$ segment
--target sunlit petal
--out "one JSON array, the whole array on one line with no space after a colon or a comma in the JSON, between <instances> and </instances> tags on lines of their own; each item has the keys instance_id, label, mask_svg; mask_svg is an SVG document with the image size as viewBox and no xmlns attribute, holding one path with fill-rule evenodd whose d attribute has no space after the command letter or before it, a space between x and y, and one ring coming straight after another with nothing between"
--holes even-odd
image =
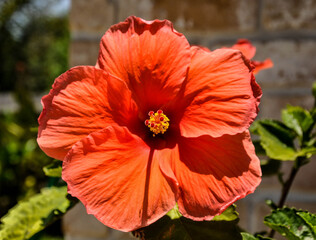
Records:
<instances>
[{"instance_id":1,"label":"sunlit petal","mask_svg":"<svg viewBox=\"0 0 316 240\"><path fill-rule=\"evenodd\" d=\"M187 83L184 96L184 101L188 101L188 105L185 110L180 123L181 135L188 137L195 137L207 134L214 137L218 137L227 134L231 135L245 131L253 121L258 113L257 104L261 96L261 91L253 77L249 61L244 58L240 51L228 49L220 49L212 52L208 52L201 50L196 52L192 57Z\"/></svg>"},{"instance_id":2,"label":"sunlit petal","mask_svg":"<svg viewBox=\"0 0 316 240\"><path fill-rule=\"evenodd\" d=\"M47 155L62 160L73 144L93 132L104 128L110 125L128 125L132 118L135 111L135 105L131 99L131 94L124 82L108 74L102 70L86 66L84 67L76 67L71 69L57 78L50 93L42 98L43 110L39 118L38 144Z\"/></svg>"},{"instance_id":3,"label":"sunlit petal","mask_svg":"<svg viewBox=\"0 0 316 240\"><path fill-rule=\"evenodd\" d=\"M68 192L79 199L86 206L88 213L95 215L101 222L110 227L124 231L131 231L141 227L147 226L161 217L174 207L175 203L175 199L173 191L165 176L160 169L160 160L140 138L132 134L125 127L108 127L108 128L92 134L78 142L74 146L67 155L64 161L62 177L68 183ZM169 181L172 177L173 176L169 176Z\"/></svg>"},{"instance_id":4,"label":"sunlit petal","mask_svg":"<svg viewBox=\"0 0 316 240\"><path fill-rule=\"evenodd\" d=\"M125 21L111 27L102 38L100 46L100 52L97 65L101 68L127 82L138 105L145 111L156 109L167 102L174 97L179 90L185 78L190 61L190 47L185 37L173 29L172 23L166 20L162 21L158 20L152 21L146 21L142 19L134 17L129 17Z\"/></svg>"}]
</instances>

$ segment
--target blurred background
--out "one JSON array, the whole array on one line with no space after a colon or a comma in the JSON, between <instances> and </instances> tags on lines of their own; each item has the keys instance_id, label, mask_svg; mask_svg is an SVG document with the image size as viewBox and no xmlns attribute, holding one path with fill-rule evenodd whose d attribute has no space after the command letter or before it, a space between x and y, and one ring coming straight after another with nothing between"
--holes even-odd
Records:
<instances>
[{"instance_id":1,"label":"blurred background","mask_svg":"<svg viewBox=\"0 0 316 240\"><path fill-rule=\"evenodd\" d=\"M135 15L148 20L157 18L171 20L176 30L185 34L191 44L202 45L212 50L224 46L232 46L239 38L247 38L258 48L254 60L262 61L270 57L274 63L274 67L260 72L256 77L263 90L259 118L269 118L280 119L280 110L288 104L311 108L314 102L311 92L311 87L316 78L316 0L137 0L45 0L0 0L0 163L0 217L19 200L27 198L38 191L43 186L54 184L42 174L42 167L53 160L40 151L36 144L37 118L41 110L40 98L49 91L56 77L71 67L78 65L94 65L98 55L100 38L109 27L131 15ZM129 239L129 235L124 235L106 228L91 216L86 215L83 207L79 204L64 217L63 224L57 222L41 235L33 237L38 240L42 235L47 239L62 239L62 230L66 240L105 239ZM256 192L237 203L242 227L251 232L264 230L263 216L270 211L263 201L270 198L277 202L281 187L276 177L266 177ZM316 160L300 170L286 204L316 213L316 183L315 179ZM282 170L288 173L291 163L283 163Z\"/></svg>"},{"instance_id":2,"label":"blurred background","mask_svg":"<svg viewBox=\"0 0 316 240\"><path fill-rule=\"evenodd\" d=\"M37 119L41 110L40 98L47 93L56 77L68 69L69 49L70 40L69 19L70 1L66 0L0 0L0 7L0 217L7 213L8 209L14 206L19 200L26 199L38 192L41 187L52 185L55 180L45 177L42 168L52 161L38 147L36 142L37 128ZM61 235L61 223L59 220L45 232L53 237L44 239L53 239ZM41 234L33 238L38 240Z\"/></svg>"}]
</instances>

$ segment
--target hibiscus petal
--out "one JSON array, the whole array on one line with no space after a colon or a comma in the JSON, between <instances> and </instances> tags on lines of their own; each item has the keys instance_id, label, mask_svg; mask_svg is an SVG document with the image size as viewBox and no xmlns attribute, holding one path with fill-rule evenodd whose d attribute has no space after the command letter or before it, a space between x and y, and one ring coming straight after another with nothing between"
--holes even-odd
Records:
<instances>
[{"instance_id":1,"label":"hibiscus petal","mask_svg":"<svg viewBox=\"0 0 316 240\"><path fill-rule=\"evenodd\" d=\"M94 215L104 224L110 227L123 231L131 231L146 226L159 219L175 206L175 198L171 187L160 169L160 161L145 143L137 136L132 134L124 127L113 126L94 133L76 143L66 156L63 165L62 178L68 183L68 192L79 199L87 207L87 212Z\"/></svg>"},{"instance_id":2,"label":"hibiscus petal","mask_svg":"<svg viewBox=\"0 0 316 240\"><path fill-rule=\"evenodd\" d=\"M197 45L192 45L190 49L191 54L191 58L194 54L195 56L195 53L202 50L202 51L211 52L211 50L206 47Z\"/></svg>"},{"instance_id":3,"label":"hibiscus petal","mask_svg":"<svg viewBox=\"0 0 316 240\"><path fill-rule=\"evenodd\" d=\"M179 184L173 171L173 168L171 167L173 162L178 161L179 161L179 155L178 146L176 145L172 148L166 148L159 150L156 151L154 157L155 157L160 160L160 168L165 177L168 181L170 185L171 185L176 199L178 198L178 193Z\"/></svg>"},{"instance_id":4,"label":"hibiscus petal","mask_svg":"<svg viewBox=\"0 0 316 240\"><path fill-rule=\"evenodd\" d=\"M184 36L173 29L172 23L166 20L162 21L158 20L152 21L146 21L140 18L134 17L129 17L125 21L111 27L102 38L100 45L100 51L97 65L102 69L104 69L113 75L125 80L128 84L138 105L145 111L156 110L175 96L185 78L190 62L190 48L189 44Z\"/></svg>"},{"instance_id":5,"label":"hibiscus petal","mask_svg":"<svg viewBox=\"0 0 316 240\"><path fill-rule=\"evenodd\" d=\"M245 131L253 121L257 115L258 110L257 106L261 95L261 89L254 80L249 61L244 58L240 51L229 49L220 49L212 52L198 51L193 54L183 101L188 102L180 123L181 134L186 137L196 137L207 134L213 137L218 137L227 134L231 135Z\"/></svg>"},{"instance_id":6,"label":"hibiscus petal","mask_svg":"<svg viewBox=\"0 0 316 240\"><path fill-rule=\"evenodd\" d=\"M253 95L256 100L256 112L259 112L259 108L260 100L262 95L262 91L260 86L259 86L255 80L255 78L254 74L252 74L251 83L253 94Z\"/></svg>"},{"instance_id":7,"label":"hibiscus petal","mask_svg":"<svg viewBox=\"0 0 316 240\"><path fill-rule=\"evenodd\" d=\"M57 78L50 93L42 98L43 111L39 118L38 144L46 154L54 158L62 160L73 144L93 132L104 128L112 124L127 125L131 118L135 107L131 99L131 94L126 85L126 83L108 74L102 70L87 66L85 67L76 67L71 69Z\"/></svg>"},{"instance_id":8,"label":"hibiscus petal","mask_svg":"<svg viewBox=\"0 0 316 240\"><path fill-rule=\"evenodd\" d=\"M248 131L234 136L226 135L219 138L213 138L209 136L203 136L196 138L182 138L179 144L180 161L174 161L173 166L175 175L179 183L180 193L178 204L180 212L186 217L196 220L209 220L224 211L230 205L239 199L254 191L261 181L261 175L260 162L256 155Z\"/></svg>"},{"instance_id":9,"label":"hibiscus petal","mask_svg":"<svg viewBox=\"0 0 316 240\"><path fill-rule=\"evenodd\" d=\"M236 44L231 47L233 49L240 50L246 58L251 59L255 56L256 51L256 47L252 45L250 41L246 39L239 39Z\"/></svg>"},{"instance_id":10,"label":"hibiscus petal","mask_svg":"<svg viewBox=\"0 0 316 240\"><path fill-rule=\"evenodd\" d=\"M271 68L273 67L273 63L271 59L266 59L266 60L262 62L260 61L252 61L252 63L255 67L254 72L254 74L256 74L260 71L264 69Z\"/></svg>"},{"instance_id":11,"label":"hibiscus petal","mask_svg":"<svg viewBox=\"0 0 316 240\"><path fill-rule=\"evenodd\" d=\"M251 59L255 56L256 51L256 47L251 44L251 42L246 39L239 39L237 43L230 48L235 49L236 49L241 51L246 58ZM255 66L254 73L255 74L264 69L270 68L273 67L273 62L270 60L272 59L267 59L264 61L251 61L251 63Z\"/></svg>"}]
</instances>

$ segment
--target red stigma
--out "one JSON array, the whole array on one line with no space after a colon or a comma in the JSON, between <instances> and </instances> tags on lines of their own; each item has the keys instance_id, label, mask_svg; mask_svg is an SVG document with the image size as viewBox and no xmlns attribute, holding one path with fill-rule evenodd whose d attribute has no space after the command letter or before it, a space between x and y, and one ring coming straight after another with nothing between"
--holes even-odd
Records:
<instances>
[{"instance_id":1,"label":"red stigma","mask_svg":"<svg viewBox=\"0 0 316 240\"><path fill-rule=\"evenodd\" d=\"M169 126L169 121L168 117L165 114L164 115L162 110L158 110L157 112L151 111L149 111L148 116L149 114L150 118L144 121L145 124L153 133L154 138L157 134L164 134L168 128Z\"/></svg>"}]
</instances>

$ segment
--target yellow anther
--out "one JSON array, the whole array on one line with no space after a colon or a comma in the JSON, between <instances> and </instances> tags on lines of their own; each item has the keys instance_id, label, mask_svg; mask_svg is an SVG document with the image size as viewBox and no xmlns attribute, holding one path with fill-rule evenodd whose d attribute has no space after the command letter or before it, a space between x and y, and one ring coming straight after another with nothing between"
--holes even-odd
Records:
<instances>
[{"instance_id":1,"label":"yellow anther","mask_svg":"<svg viewBox=\"0 0 316 240\"><path fill-rule=\"evenodd\" d=\"M149 127L150 131L151 131L155 134L152 135L155 137L158 133L164 134L167 130L169 126L169 121L170 121L166 115L165 114L164 115L162 110L158 110L155 114L152 110L148 114L150 118L145 121L145 125Z\"/></svg>"}]
</instances>

